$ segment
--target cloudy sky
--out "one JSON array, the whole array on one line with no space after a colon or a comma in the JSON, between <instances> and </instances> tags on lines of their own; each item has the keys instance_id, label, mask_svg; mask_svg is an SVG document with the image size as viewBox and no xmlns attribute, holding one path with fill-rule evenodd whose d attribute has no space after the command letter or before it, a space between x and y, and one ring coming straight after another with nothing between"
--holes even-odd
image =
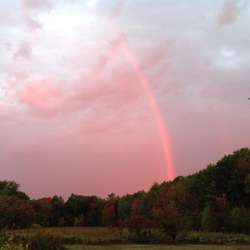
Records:
<instances>
[{"instance_id":1,"label":"cloudy sky","mask_svg":"<svg viewBox=\"0 0 250 250\"><path fill-rule=\"evenodd\" d=\"M0 179L13 179L20 183L23 190L33 197L49 196L56 193L66 197L72 193L106 195L112 192L123 194L149 188L151 184L181 175L186 175L202 169L209 163L217 160L224 155L242 147L250 147L250 62L250 5L248 0L80 0L10 0L0 2Z\"/></svg>"}]
</instances>

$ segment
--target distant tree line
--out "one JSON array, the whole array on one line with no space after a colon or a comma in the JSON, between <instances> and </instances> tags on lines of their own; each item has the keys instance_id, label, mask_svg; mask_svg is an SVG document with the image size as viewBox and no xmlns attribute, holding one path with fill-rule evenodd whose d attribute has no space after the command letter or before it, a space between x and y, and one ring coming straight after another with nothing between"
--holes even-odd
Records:
<instances>
[{"instance_id":1,"label":"distant tree line","mask_svg":"<svg viewBox=\"0 0 250 250\"><path fill-rule=\"evenodd\" d=\"M55 196L51 198L45 198L34 200L30 199L25 193L19 191L19 187L15 182L5 181L0 182L0 229L13 229L30 227L33 223L44 227L79 226L101 226L116 227L122 229L127 228L133 233L138 236L142 235L146 237L150 233L152 229L159 229L168 236L174 239L179 231L192 230L223 232L250 233L250 149L242 149L227 156L215 164L211 164L204 170L186 177L179 177L172 181L159 184L154 184L148 192L143 191L121 197L111 194L105 199L94 196L85 196L72 194L66 202L62 197Z\"/></svg>"}]
</instances>

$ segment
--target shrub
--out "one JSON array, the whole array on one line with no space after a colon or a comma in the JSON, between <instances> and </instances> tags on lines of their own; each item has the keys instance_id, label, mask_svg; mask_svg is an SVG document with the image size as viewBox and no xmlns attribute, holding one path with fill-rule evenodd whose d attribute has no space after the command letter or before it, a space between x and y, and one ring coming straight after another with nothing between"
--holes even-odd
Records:
<instances>
[{"instance_id":1,"label":"shrub","mask_svg":"<svg viewBox=\"0 0 250 250\"><path fill-rule=\"evenodd\" d=\"M250 231L250 211L243 207L234 207L236 208L232 209L230 216L231 226L231 231L235 232L244 233L249 233Z\"/></svg>"},{"instance_id":2,"label":"shrub","mask_svg":"<svg viewBox=\"0 0 250 250\"><path fill-rule=\"evenodd\" d=\"M35 235L31 238L30 238L28 243L29 245L29 246L28 250L65 250L62 240L57 237L54 236L49 234L44 234L40 233L40 234Z\"/></svg>"},{"instance_id":3,"label":"shrub","mask_svg":"<svg viewBox=\"0 0 250 250\"><path fill-rule=\"evenodd\" d=\"M28 245L26 246L21 245L23 244L18 244L18 245L11 243L5 243L5 244L0 246L0 250L28 250Z\"/></svg>"},{"instance_id":4,"label":"shrub","mask_svg":"<svg viewBox=\"0 0 250 250\"><path fill-rule=\"evenodd\" d=\"M32 229L36 229L34 230L38 229L42 229L42 226L39 224L33 224L29 227Z\"/></svg>"},{"instance_id":5,"label":"shrub","mask_svg":"<svg viewBox=\"0 0 250 250\"><path fill-rule=\"evenodd\" d=\"M14 243L14 242L12 238L4 235L1 235L0 238L0 250L28 250L28 244L24 244L18 243L20 244Z\"/></svg>"},{"instance_id":6,"label":"shrub","mask_svg":"<svg viewBox=\"0 0 250 250\"><path fill-rule=\"evenodd\" d=\"M228 245L237 244L242 244L249 245L250 243L250 236L242 234L230 234L222 233L202 232L180 232L175 240L179 243L188 244L230 244Z\"/></svg>"}]
</instances>

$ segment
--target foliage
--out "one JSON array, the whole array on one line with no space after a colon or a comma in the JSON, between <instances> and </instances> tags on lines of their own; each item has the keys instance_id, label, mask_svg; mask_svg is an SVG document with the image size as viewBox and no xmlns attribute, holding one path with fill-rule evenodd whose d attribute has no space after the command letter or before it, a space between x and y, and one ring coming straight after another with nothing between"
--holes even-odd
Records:
<instances>
[{"instance_id":1,"label":"foliage","mask_svg":"<svg viewBox=\"0 0 250 250\"><path fill-rule=\"evenodd\" d=\"M132 235L125 229L121 240L118 228L93 228L95 227L87 228L74 227L68 228L55 228L33 229L20 230L11 232L12 235L15 235L14 242L23 242L27 243L42 236L55 239L65 245L75 245L79 244L84 245L101 245L125 243L127 244L131 243L164 244L213 244L217 244L250 245L250 236L248 235L231 233L219 233L195 231L183 231L178 233L174 243L172 238L167 236L160 230L152 228L151 225L148 227L142 228L139 237L134 235L135 231L132 232Z\"/></svg>"},{"instance_id":2,"label":"foliage","mask_svg":"<svg viewBox=\"0 0 250 250\"><path fill-rule=\"evenodd\" d=\"M58 238L52 235L48 234L38 234L34 236L28 241L29 246L28 250L65 250L65 247L63 246L63 242Z\"/></svg>"},{"instance_id":3,"label":"foliage","mask_svg":"<svg viewBox=\"0 0 250 250\"><path fill-rule=\"evenodd\" d=\"M249 246L238 246L236 249L235 246L226 246L222 247L217 245L212 246L210 245L187 245L183 246L169 245L149 245L151 246L145 245L121 245L123 246L117 245L106 245L102 246L68 246L69 250L129 250L133 249L140 250L222 250L220 249L227 250L249 250Z\"/></svg>"},{"instance_id":4,"label":"foliage","mask_svg":"<svg viewBox=\"0 0 250 250\"><path fill-rule=\"evenodd\" d=\"M27 200L30 198L23 192L19 191L19 186L16 182L12 181L0 181L0 196L10 196L15 197L21 199Z\"/></svg>"},{"instance_id":5,"label":"foliage","mask_svg":"<svg viewBox=\"0 0 250 250\"><path fill-rule=\"evenodd\" d=\"M30 202L30 201L25 200L10 196L11 197L3 196L5 197L0 197L0 228L11 228L13 229L18 228L22 228L30 226L32 224L34 217L34 211Z\"/></svg>"},{"instance_id":6,"label":"foliage","mask_svg":"<svg viewBox=\"0 0 250 250\"><path fill-rule=\"evenodd\" d=\"M215 200L210 200L208 204L204 209L202 213L202 219L201 223L202 225L202 229L207 230L205 231L221 232L228 231L231 225L230 224L229 207L227 199L224 197L217 197L213 199Z\"/></svg>"},{"instance_id":7,"label":"foliage","mask_svg":"<svg viewBox=\"0 0 250 250\"><path fill-rule=\"evenodd\" d=\"M250 233L250 211L248 210L244 207L236 207L231 210L230 219L231 224L230 227L231 231L235 232L244 233Z\"/></svg>"},{"instance_id":8,"label":"foliage","mask_svg":"<svg viewBox=\"0 0 250 250\"><path fill-rule=\"evenodd\" d=\"M0 238L0 250L29 250L29 245L27 244L15 243L12 238L5 235L1 235Z\"/></svg>"},{"instance_id":9,"label":"foliage","mask_svg":"<svg viewBox=\"0 0 250 250\"><path fill-rule=\"evenodd\" d=\"M194 232L185 232L179 233L176 239L178 243L187 244L208 244L233 245L240 244L245 245L249 245L250 243L250 237L249 235L239 234L218 233L210 232L192 231Z\"/></svg>"},{"instance_id":10,"label":"foliage","mask_svg":"<svg viewBox=\"0 0 250 250\"><path fill-rule=\"evenodd\" d=\"M42 227L89 226L94 227L98 226L119 227L121 235L127 229L134 238L152 239L153 230L158 230L164 233L165 239L169 238L176 239L182 231L197 231L250 233L250 149L242 149L223 158L215 164L211 164L204 170L186 177L179 177L172 181L154 184L148 192L143 191L121 197L111 194L105 199L94 196L85 196L72 194L66 201L61 197L57 196L44 198L36 200L30 200L28 196L19 190L19 185L14 182L0 181L0 229L11 229L26 228L32 225L37 228Z\"/></svg>"}]
</instances>

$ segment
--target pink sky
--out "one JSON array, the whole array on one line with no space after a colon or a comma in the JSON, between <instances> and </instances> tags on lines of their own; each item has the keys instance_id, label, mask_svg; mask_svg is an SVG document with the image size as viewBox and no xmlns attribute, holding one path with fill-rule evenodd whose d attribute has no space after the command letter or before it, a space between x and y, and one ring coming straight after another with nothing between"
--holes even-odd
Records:
<instances>
[{"instance_id":1,"label":"pink sky","mask_svg":"<svg viewBox=\"0 0 250 250\"><path fill-rule=\"evenodd\" d=\"M0 2L0 135L0 179L8 179L15 180L21 184L21 188L33 197L49 196L56 194L66 197L72 193L106 195L112 192L123 194L149 188L153 183L166 180L169 176L190 174L217 160L225 154L242 147L250 147L250 104L248 100L250 96L250 53L249 4L247 0L189 1L163 0L126 0L77 0L73 1L53 0L12 0Z\"/></svg>"}]
</instances>

